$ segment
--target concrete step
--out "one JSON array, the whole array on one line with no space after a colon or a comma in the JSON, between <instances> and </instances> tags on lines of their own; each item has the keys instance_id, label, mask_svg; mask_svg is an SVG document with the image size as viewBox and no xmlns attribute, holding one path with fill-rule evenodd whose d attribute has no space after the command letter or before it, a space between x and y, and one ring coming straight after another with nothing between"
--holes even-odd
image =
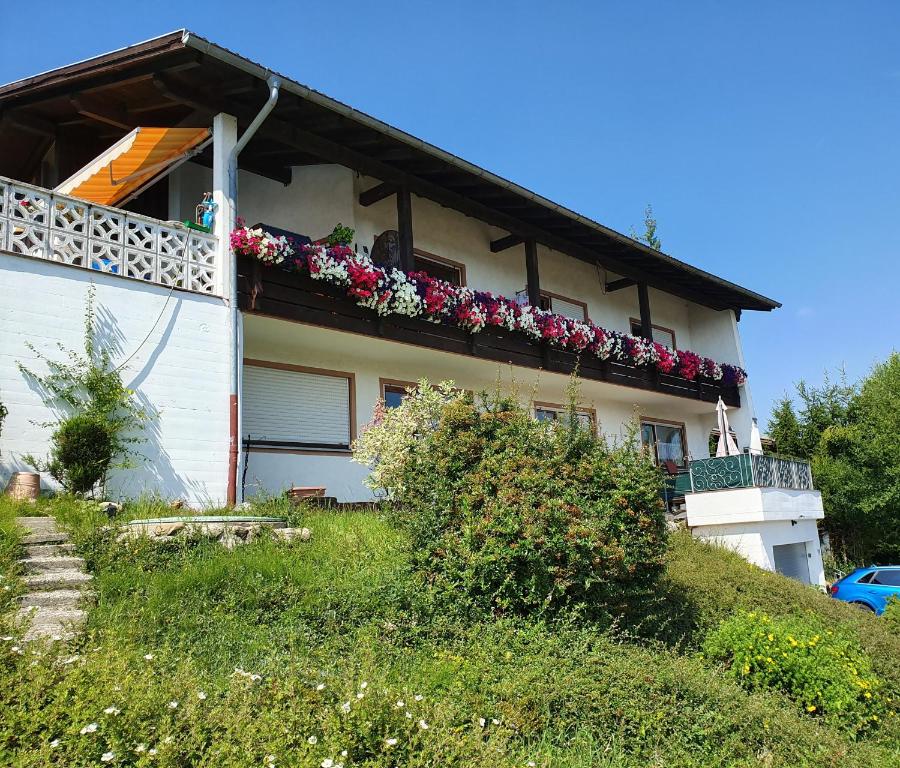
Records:
<instances>
[{"instance_id":1,"label":"concrete step","mask_svg":"<svg viewBox=\"0 0 900 768\"><path fill-rule=\"evenodd\" d=\"M63 608L77 605L83 600L90 598L92 593L86 590L70 589L56 589L26 593L19 598L20 607L36 607Z\"/></svg>"},{"instance_id":2,"label":"concrete step","mask_svg":"<svg viewBox=\"0 0 900 768\"><path fill-rule=\"evenodd\" d=\"M16 517L15 521L17 525L24 528L32 533L53 533L57 532L56 522L53 517Z\"/></svg>"},{"instance_id":3,"label":"concrete step","mask_svg":"<svg viewBox=\"0 0 900 768\"><path fill-rule=\"evenodd\" d=\"M74 553L74 545L70 543L59 543L55 544L49 544L29 545L25 547L25 554L27 558L37 558L58 555L68 555Z\"/></svg>"},{"instance_id":4,"label":"concrete step","mask_svg":"<svg viewBox=\"0 0 900 768\"><path fill-rule=\"evenodd\" d=\"M24 584L30 591L53 590L72 588L77 589L91 582L92 576L79 570L68 570L30 574L23 577Z\"/></svg>"},{"instance_id":5,"label":"concrete step","mask_svg":"<svg viewBox=\"0 0 900 768\"><path fill-rule=\"evenodd\" d=\"M22 543L27 546L30 545L39 545L65 543L69 541L68 535L64 533L46 532L39 532L25 535L22 539Z\"/></svg>"},{"instance_id":6,"label":"concrete step","mask_svg":"<svg viewBox=\"0 0 900 768\"><path fill-rule=\"evenodd\" d=\"M24 558L19 561L24 567L27 573L47 573L74 570L83 570L85 566L85 562L83 558L74 556L43 556L45 557L28 558Z\"/></svg>"},{"instance_id":7,"label":"concrete step","mask_svg":"<svg viewBox=\"0 0 900 768\"><path fill-rule=\"evenodd\" d=\"M43 638L51 638L68 639L74 636L74 629L84 621L86 614L84 610L72 609L30 607L32 608L19 608L19 619L30 622L30 626L23 637L25 641Z\"/></svg>"}]
</instances>

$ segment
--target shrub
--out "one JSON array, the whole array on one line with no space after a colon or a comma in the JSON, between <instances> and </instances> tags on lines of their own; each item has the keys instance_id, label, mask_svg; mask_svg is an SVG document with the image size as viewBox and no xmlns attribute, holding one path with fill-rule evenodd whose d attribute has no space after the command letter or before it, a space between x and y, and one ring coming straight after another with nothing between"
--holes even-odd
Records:
<instances>
[{"instance_id":1,"label":"shrub","mask_svg":"<svg viewBox=\"0 0 900 768\"><path fill-rule=\"evenodd\" d=\"M51 441L51 452L47 466L52 476L72 493L84 493L90 491L107 473L113 457L114 445L114 436L108 423L91 414L79 414L63 420L53 434Z\"/></svg>"},{"instance_id":2,"label":"shrub","mask_svg":"<svg viewBox=\"0 0 900 768\"><path fill-rule=\"evenodd\" d=\"M810 615L774 619L759 612L740 612L725 621L707 637L703 647L705 654L711 658L725 663L732 677L750 690L765 689L781 692L798 702L806 713L824 718L837 726L862 731L874 726L888 713L893 714L890 696L884 692L881 680L874 674L870 660L854 639L823 624Z\"/></svg>"},{"instance_id":3,"label":"shrub","mask_svg":"<svg viewBox=\"0 0 900 768\"><path fill-rule=\"evenodd\" d=\"M658 471L644 454L628 446L612 447L571 418L560 424L540 423L515 401L498 397L477 408L470 397L443 395L446 401L437 405L431 424L426 417L437 396L422 395L410 412L420 417L413 426L401 413L371 429L385 447L398 435L404 458L379 476L390 484L395 518L410 534L413 562L439 591L458 601L461 592L472 607L502 614L533 614L578 605L593 611L618 606L625 597L653 582L660 571L665 548L665 529Z\"/></svg>"},{"instance_id":4,"label":"shrub","mask_svg":"<svg viewBox=\"0 0 900 768\"><path fill-rule=\"evenodd\" d=\"M895 595L889 599L885 610L882 615L881 620L895 636L900 636L900 600Z\"/></svg>"}]
</instances>

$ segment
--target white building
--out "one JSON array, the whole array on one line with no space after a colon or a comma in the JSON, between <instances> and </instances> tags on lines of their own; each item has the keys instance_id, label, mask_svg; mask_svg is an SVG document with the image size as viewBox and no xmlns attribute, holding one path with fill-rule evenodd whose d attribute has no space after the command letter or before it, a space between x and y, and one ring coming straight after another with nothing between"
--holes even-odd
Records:
<instances>
[{"instance_id":1,"label":"white building","mask_svg":"<svg viewBox=\"0 0 900 768\"><path fill-rule=\"evenodd\" d=\"M512 379L542 419L561 408L576 355L511 331L488 328L479 333L393 314L380 316L319 281L232 255L228 239L236 218L318 240L339 223L354 229L356 249L371 251L377 236L394 231L398 267L541 306L553 312L744 369L738 323L742 310L771 311L779 303L665 255L187 32L179 32L0 87L0 395L9 412L0 441L0 481L25 467L21 456L48 450L47 409L16 363L35 364L29 344L52 356L58 344L79 347L86 287L94 282L103 332L125 362L126 381L157 414L141 449L147 460L115 479L116 491L126 496L148 491L201 503L229 503L292 486L322 486L340 502L366 500L365 468L350 461L350 445L382 397L390 403L422 376L478 391ZM727 403L738 440L747 443L753 412L748 383L698 378L582 353L579 366L584 411L603 432L618 437L637 414L645 442L682 491L689 487L689 460L706 458L718 397ZM762 566L787 568L770 547L798 543L818 553L811 507L802 501L803 525L790 525L793 506L779 497L778 512L769 512L769 488L751 500L740 497L738 518L722 490L687 505L701 533L730 541L750 553L749 532L765 530L773 514L789 527L754 543ZM206 191L219 207L211 234L184 227Z\"/></svg>"}]
</instances>

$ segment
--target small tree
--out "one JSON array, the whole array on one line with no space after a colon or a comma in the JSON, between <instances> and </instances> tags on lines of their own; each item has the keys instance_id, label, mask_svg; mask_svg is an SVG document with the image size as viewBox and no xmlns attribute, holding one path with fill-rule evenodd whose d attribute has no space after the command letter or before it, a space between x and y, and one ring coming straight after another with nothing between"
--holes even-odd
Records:
<instances>
[{"instance_id":1,"label":"small tree","mask_svg":"<svg viewBox=\"0 0 900 768\"><path fill-rule=\"evenodd\" d=\"M661 241L657 235L657 222L653 214L652 206L648 203L645 210L644 221L644 231L641 235L631 228L630 236L634 239L644 243L651 248L657 251L662 251Z\"/></svg>"},{"instance_id":2,"label":"small tree","mask_svg":"<svg viewBox=\"0 0 900 768\"><path fill-rule=\"evenodd\" d=\"M38 386L45 404L55 412L57 420L40 425L54 428L49 456L44 460L27 454L23 459L40 471L48 471L69 493L91 493L96 487L104 490L110 469L132 467L130 445L140 441L139 431L149 414L136 402L134 392L123 385L119 369L113 364L111 347L98 338L95 310L95 288L92 284L88 291L85 311L83 352L68 350L59 343L58 348L66 355L66 360L52 360L28 343L29 348L50 372L42 376L18 362L19 370Z\"/></svg>"}]
</instances>

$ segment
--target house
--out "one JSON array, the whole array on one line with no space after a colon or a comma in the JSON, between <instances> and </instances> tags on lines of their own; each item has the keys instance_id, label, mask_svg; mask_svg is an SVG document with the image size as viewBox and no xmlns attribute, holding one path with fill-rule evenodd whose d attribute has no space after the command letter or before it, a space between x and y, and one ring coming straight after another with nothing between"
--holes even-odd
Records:
<instances>
[{"instance_id":1,"label":"house","mask_svg":"<svg viewBox=\"0 0 900 768\"><path fill-rule=\"evenodd\" d=\"M576 364L582 380L583 418L612 436L623 435L635 416L651 456L672 474L674 495L702 496L698 530L744 545L761 528L776 532L753 541L755 559L766 567L780 566L772 546L800 545L810 561L819 556L814 522L816 493L806 488L765 488L752 499L728 500L748 488L692 489L691 459L705 461L718 398L728 405L736 435L747 442L753 411L739 335L741 312L773 310L775 301L672 258L184 30L0 87L0 396L10 411L0 445L3 474L25 468L21 456L47 451L47 409L15 365L34 358L29 343L48 353L80 344L85 290L94 283L100 315L98 320L125 365L126 379L148 406L156 411L136 470L116 478L116 491L126 496L149 490L197 503L233 503L290 486L325 486L340 501L366 500L365 468L350 461L350 444L383 398L389 407L419 378L490 390L499 376L519 382L539 418L557 418L565 402L565 387ZM233 254L229 240L238 218L296 242L319 241L339 223L352 229L354 250L397 268L402 280L415 271L463 292L491 291L499 310L531 323L531 336L513 323L491 324L476 333L464 321L376 311L308 268L291 271ZM191 223L201 200L212 201L215 221L209 233ZM802 495L772 513L768 490ZM791 514L813 515L812 527L791 525Z\"/></svg>"}]
</instances>

